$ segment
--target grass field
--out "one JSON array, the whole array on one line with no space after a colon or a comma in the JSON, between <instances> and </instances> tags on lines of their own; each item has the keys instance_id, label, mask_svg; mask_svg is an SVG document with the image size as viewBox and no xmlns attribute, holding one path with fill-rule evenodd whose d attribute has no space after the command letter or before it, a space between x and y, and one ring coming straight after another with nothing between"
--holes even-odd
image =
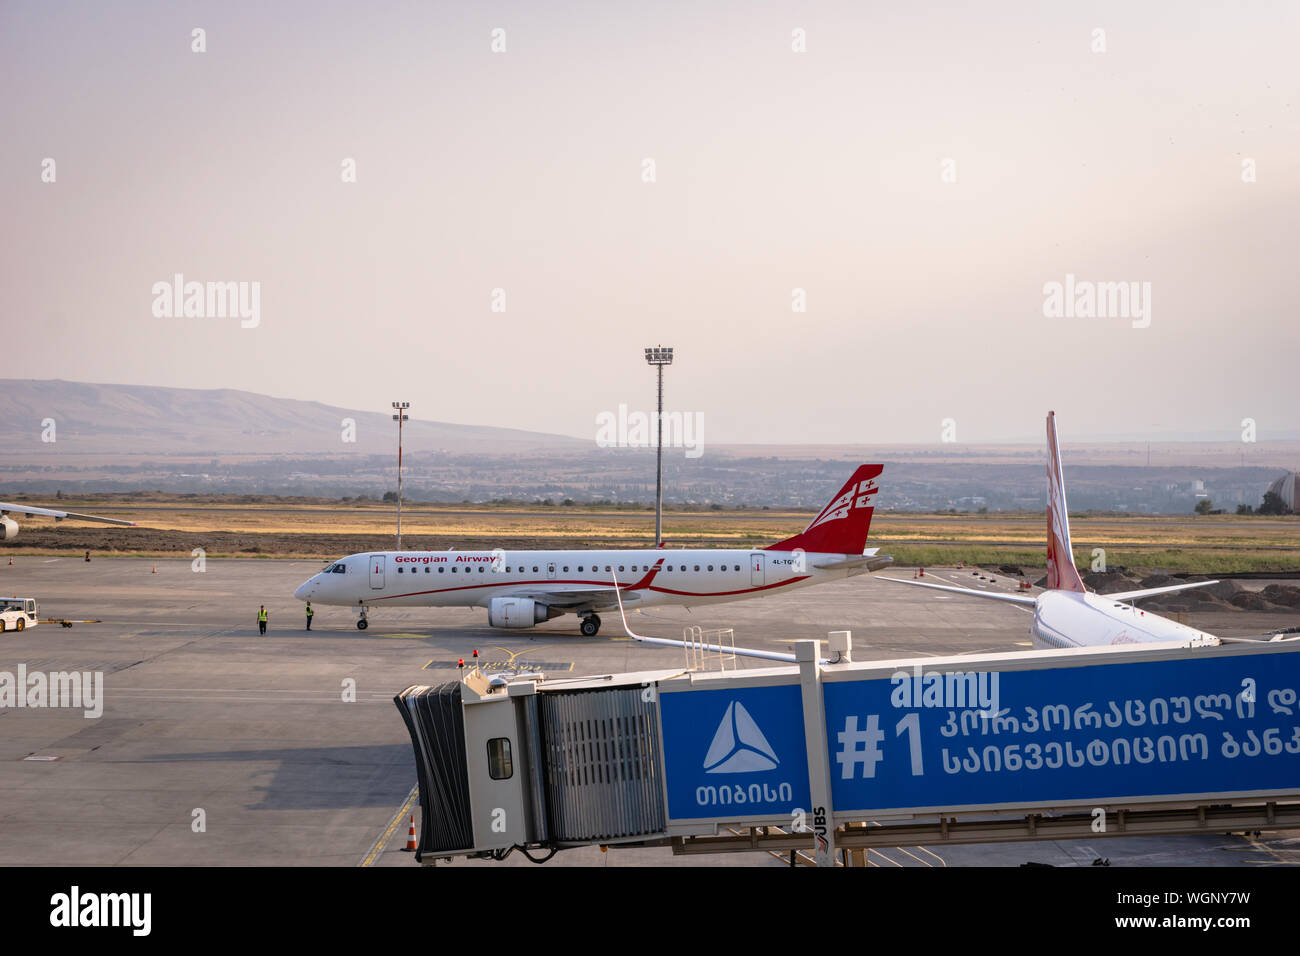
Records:
<instances>
[{"instance_id":1,"label":"grass field","mask_svg":"<svg viewBox=\"0 0 1300 956\"><path fill-rule=\"evenodd\" d=\"M97 513L130 518L141 526L132 530L27 519L10 553L54 553L88 548L102 554L170 554L203 546L210 556L282 556L331 558L349 552L393 547L395 508L375 503L205 502L201 504L134 501L100 509ZM1070 516L1076 560L1083 569L1094 563L1094 549L1104 549L1106 566L1155 571L1214 573L1300 570L1300 516L1137 516L1080 514ZM418 505L403 508L403 546L420 549L633 547L652 543L654 513L644 510L552 506ZM1044 564L1045 519L1042 514L922 514L881 512L873 520L870 541L904 565L1011 564L1040 567ZM806 512L753 510L665 512L664 535L669 546L748 548L770 544L801 530L812 517ZM62 507L95 512L96 503L68 501Z\"/></svg>"}]
</instances>

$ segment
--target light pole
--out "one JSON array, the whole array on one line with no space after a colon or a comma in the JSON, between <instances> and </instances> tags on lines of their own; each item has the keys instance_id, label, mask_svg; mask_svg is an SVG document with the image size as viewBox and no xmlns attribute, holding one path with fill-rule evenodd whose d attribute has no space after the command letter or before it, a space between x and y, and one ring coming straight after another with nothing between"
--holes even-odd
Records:
<instances>
[{"instance_id":1,"label":"light pole","mask_svg":"<svg viewBox=\"0 0 1300 956\"><path fill-rule=\"evenodd\" d=\"M663 375L665 366L672 364L673 358L673 348L656 347L644 349L645 357L648 364L657 367L658 383L657 446L656 518L655 537L655 546L658 547L662 541L662 429L663 407Z\"/></svg>"},{"instance_id":2,"label":"light pole","mask_svg":"<svg viewBox=\"0 0 1300 956\"><path fill-rule=\"evenodd\" d=\"M392 406L397 412L391 417L399 423L398 473L397 510L397 550L401 551L401 520L402 498L402 423L410 417L404 411L411 406L409 402L392 402Z\"/></svg>"}]
</instances>

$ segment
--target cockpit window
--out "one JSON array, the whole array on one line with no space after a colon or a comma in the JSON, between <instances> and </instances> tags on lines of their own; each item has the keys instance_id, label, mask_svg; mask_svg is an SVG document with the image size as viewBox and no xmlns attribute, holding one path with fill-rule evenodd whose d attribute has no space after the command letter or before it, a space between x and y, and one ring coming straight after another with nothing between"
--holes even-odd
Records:
<instances>
[{"instance_id":1,"label":"cockpit window","mask_svg":"<svg viewBox=\"0 0 1300 956\"><path fill-rule=\"evenodd\" d=\"M339 574L346 573L346 565L342 563L336 563L332 568L332 573Z\"/></svg>"}]
</instances>

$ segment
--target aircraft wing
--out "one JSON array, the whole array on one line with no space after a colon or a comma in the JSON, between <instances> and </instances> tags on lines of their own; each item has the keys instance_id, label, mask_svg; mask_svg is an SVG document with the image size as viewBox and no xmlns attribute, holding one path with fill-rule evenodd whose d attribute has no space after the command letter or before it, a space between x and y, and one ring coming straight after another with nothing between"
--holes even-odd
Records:
<instances>
[{"instance_id":1,"label":"aircraft wing","mask_svg":"<svg viewBox=\"0 0 1300 956\"><path fill-rule=\"evenodd\" d=\"M0 502L0 514L11 512L28 515L53 517L58 521L69 519L90 521L125 526L135 526L135 522L87 514L24 506L8 503Z\"/></svg>"},{"instance_id":2,"label":"aircraft wing","mask_svg":"<svg viewBox=\"0 0 1300 956\"><path fill-rule=\"evenodd\" d=\"M961 594L1029 606L1036 606L1036 598L1024 595L995 592L972 589L955 586L886 577L880 577L876 579Z\"/></svg>"},{"instance_id":3,"label":"aircraft wing","mask_svg":"<svg viewBox=\"0 0 1300 956\"><path fill-rule=\"evenodd\" d=\"M1131 601L1160 594L1170 593L1217 584L1218 580L1210 580L1201 582L1188 583L1122 592L1101 594L1100 596L1108 599L1112 599L1118 602Z\"/></svg>"},{"instance_id":4,"label":"aircraft wing","mask_svg":"<svg viewBox=\"0 0 1300 956\"><path fill-rule=\"evenodd\" d=\"M616 589L609 586L590 586L588 587L564 587L551 590L534 588L510 592L508 596L531 599L547 607L565 608L584 607L588 606L613 607L619 598ZM629 604L641 600L641 593L632 590L623 595Z\"/></svg>"},{"instance_id":5,"label":"aircraft wing","mask_svg":"<svg viewBox=\"0 0 1300 956\"><path fill-rule=\"evenodd\" d=\"M1300 640L1300 635L1292 633L1283 632L1252 637L1224 637L1220 635L1217 639L1222 643L1261 643L1282 642Z\"/></svg>"}]
</instances>

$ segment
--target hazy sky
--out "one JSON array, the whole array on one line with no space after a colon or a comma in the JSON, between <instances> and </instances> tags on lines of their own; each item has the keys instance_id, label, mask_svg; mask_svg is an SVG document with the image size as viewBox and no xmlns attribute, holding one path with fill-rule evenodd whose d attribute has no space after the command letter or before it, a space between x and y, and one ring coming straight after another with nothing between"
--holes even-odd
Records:
<instances>
[{"instance_id":1,"label":"hazy sky","mask_svg":"<svg viewBox=\"0 0 1300 956\"><path fill-rule=\"evenodd\" d=\"M668 376L667 407L703 414L706 441L938 442L942 419L955 418L958 440L1040 439L1044 411L1054 406L1073 438L1189 432L1233 438L1252 416L1262 439L1296 429L1300 188L1300 3L636 3L56 4L0 2L0 308L9 377L242 389L376 411L409 399L414 417L593 436L600 411L653 407L653 378L640 349L661 342L678 350ZM154 286L179 272L186 280L260 283L260 324L243 329L239 318L154 316ZM1149 327L1134 317L1045 317L1045 282L1150 282ZM206 30L206 53L191 52L193 28ZM793 289L806 290L806 313L792 310ZM356 183L341 181L347 158L356 161ZM41 181L46 158L55 160L56 182ZM505 312L493 312L493 289L505 290Z\"/></svg>"}]
</instances>

